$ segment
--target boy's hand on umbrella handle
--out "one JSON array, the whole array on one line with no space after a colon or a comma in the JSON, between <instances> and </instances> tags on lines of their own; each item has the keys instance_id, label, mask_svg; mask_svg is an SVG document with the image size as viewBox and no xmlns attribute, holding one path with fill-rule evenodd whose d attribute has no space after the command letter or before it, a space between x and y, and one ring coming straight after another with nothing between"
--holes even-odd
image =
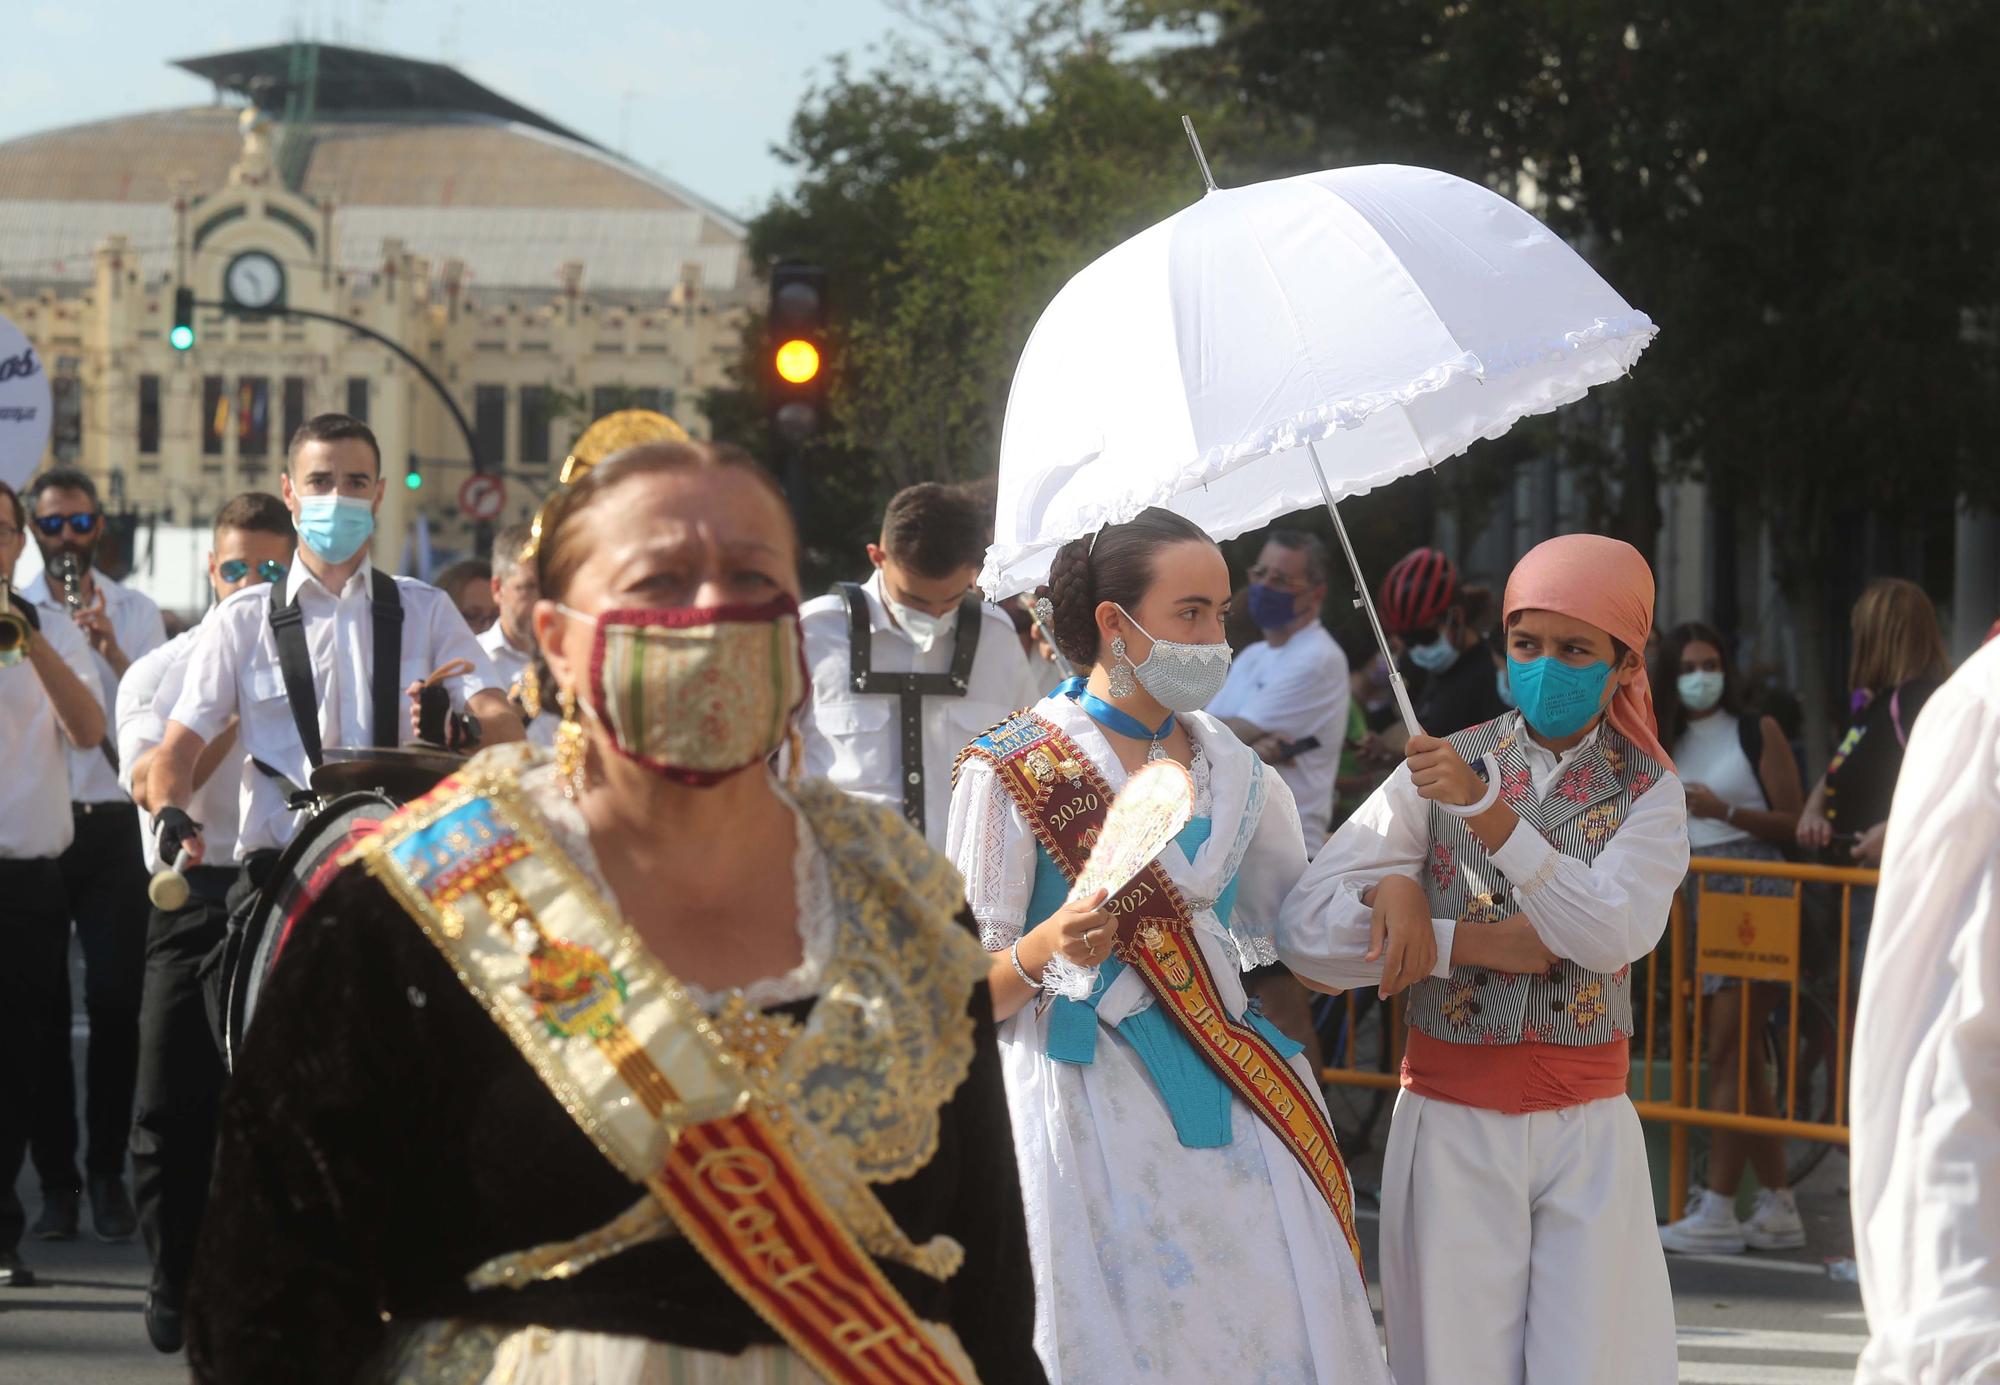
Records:
<instances>
[{"instance_id":1,"label":"boy's hand on umbrella handle","mask_svg":"<svg viewBox=\"0 0 2000 1385\"><path fill-rule=\"evenodd\" d=\"M1426 735L1414 735L1406 742L1405 755L1414 785L1426 800L1461 806L1477 803L1485 794L1487 786L1449 741Z\"/></svg>"}]
</instances>

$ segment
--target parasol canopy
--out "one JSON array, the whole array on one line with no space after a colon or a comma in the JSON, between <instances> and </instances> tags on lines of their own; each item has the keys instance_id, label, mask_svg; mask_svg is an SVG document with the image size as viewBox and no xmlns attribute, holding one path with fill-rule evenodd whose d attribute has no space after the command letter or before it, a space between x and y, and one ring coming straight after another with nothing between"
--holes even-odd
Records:
<instances>
[{"instance_id":1,"label":"parasol canopy","mask_svg":"<svg viewBox=\"0 0 2000 1385\"><path fill-rule=\"evenodd\" d=\"M1475 183L1424 168L1378 165L1325 171L1218 191L1120 245L1077 274L1050 303L1028 341L1012 385L1001 444L995 536L979 584L997 601L1044 581L1059 545L1157 505L1183 514L1220 541L1325 500L1329 505L1443 461L1528 415L1552 410L1625 373L1657 331L1571 249L1523 208Z\"/></svg>"}]
</instances>

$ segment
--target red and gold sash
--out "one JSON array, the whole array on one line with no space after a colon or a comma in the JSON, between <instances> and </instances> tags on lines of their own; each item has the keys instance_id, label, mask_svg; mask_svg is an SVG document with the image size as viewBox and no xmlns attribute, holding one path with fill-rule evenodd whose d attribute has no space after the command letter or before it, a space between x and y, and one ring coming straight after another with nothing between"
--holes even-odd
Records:
<instances>
[{"instance_id":1,"label":"red and gold sash","mask_svg":"<svg viewBox=\"0 0 2000 1385\"><path fill-rule=\"evenodd\" d=\"M707 1017L552 842L506 778L472 771L449 780L393 817L357 854L414 918L573 1119L615 1165L647 1189L714 1270L809 1364L836 1385L976 1385L977 1375L951 1333L920 1321L831 1203L795 1148L791 1117L762 1080L789 1036L788 1020L739 1009ZM898 1234L862 1220L863 1237Z\"/></svg>"},{"instance_id":2,"label":"red and gold sash","mask_svg":"<svg viewBox=\"0 0 2000 1385\"><path fill-rule=\"evenodd\" d=\"M1333 1131L1316 1094L1256 1029L1228 1014L1196 939L1191 913L1164 868L1155 859L1108 903L1118 920L1116 955L1137 973L1193 1046L1298 1160L1331 1208L1359 1264L1361 1255L1355 1224L1351 1183ZM1114 795L1099 770L1063 731L1031 713L1021 713L967 747L963 755L986 759L1057 868L1072 882L1090 855Z\"/></svg>"}]
</instances>

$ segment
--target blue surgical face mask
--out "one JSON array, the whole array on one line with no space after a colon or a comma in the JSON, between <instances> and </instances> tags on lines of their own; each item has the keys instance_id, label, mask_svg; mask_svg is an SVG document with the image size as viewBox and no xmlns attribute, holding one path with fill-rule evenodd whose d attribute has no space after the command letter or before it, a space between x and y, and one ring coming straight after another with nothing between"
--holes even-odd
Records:
<instances>
[{"instance_id":1,"label":"blue surgical face mask","mask_svg":"<svg viewBox=\"0 0 2000 1385\"><path fill-rule=\"evenodd\" d=\"M1549 739L1560 740L1581 732L1600 711L1604 690L1611 673L1611 665L1602 660L1583 667L1574 667L1550 656L1528 661L1512 660L1508 669L1516 704L1532 730Z\"/></svg>"},{"instance_id":2,"label":"blue surgical face mask","mask_svg":"<svg viewBox=\"0 0 2000 1385\"><path fill-rule=\"evenodd\" d=\"M374 529L373 509L369 501L353 497L316 495L301 497L297 528L300 539L314 554L331 563L342 563L349 559L369 541Z\"/></svg>"},{"instance_id":3,"label":"blue surgical face mask","mask_svg":"<svg viewBox=\"0 0 2000 1385\"><path fill-rule=\"evenodd\" d=\"M1462 652L1452 642L1448 634L1441 632L1435 640L1428 644L1413 646L1408 651L1411 661L1421 669L1432 674L1442 674L1456 663Z\"/></svg>"},{"instance_id":4,"label":"blue surgical face mask","mask_svg":"<svg viewBox=\"0 0 2000 1385\"><path fill-rule=\"evenodd\" d=\"M1297 599L1294 593L1278 590L1262 583L1253 583L1247 589L1248 612L1258 629L1265 631L1279 630L1288 625L1297 617Z\"/></svg>"},{"instance_id":5,"label":"blue surgical face mask","mask_svg":"<svg viewBox=\"0 0 2000 1385\"><path fill-rule=\"evenodd\" d=\"M1503 666L1496 670L1496 692L1499 699L1504 706L1510 708L1516 707L1516 703L1508 673L1507 667Z\"/></svg>"}]
</instances>

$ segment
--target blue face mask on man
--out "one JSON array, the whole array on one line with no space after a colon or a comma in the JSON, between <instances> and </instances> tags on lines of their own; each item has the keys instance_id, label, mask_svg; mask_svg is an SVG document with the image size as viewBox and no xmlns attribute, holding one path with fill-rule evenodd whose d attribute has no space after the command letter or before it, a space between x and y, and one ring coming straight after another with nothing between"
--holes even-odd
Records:
<instances>
[{"instance_id":1,"label":"blue face mask on man","mask_svg":"<svg viewBox=\"0 0 2000 1385\"><path fill-rule=\"evenodd\" d=\"M1294 593L1280 590L1261 583L1252 583L1248 588L1246 597L1249 614L1254 624L1263 631L1279 630L1292 623L1297 616L1297 598Z\"/></svg>"},{"instance_id":2,"label":"blue face mask on man","mask_svg":"<svg viewBox=\"0 0 2000 1385\"><path fill-rule=\"evenodd\" d=\"M1612 666L1602 660L1580 668L1547 656L1528 661L1510 660L1508 672L1516 705L1533 730L1548 739L1559 740L1581 732L1599 712Z\"/></svg>"},{"instance_id":3,"label":"blue face mask on man","mask_svg":"<svg viewBox=\"0 0 2000 1385\"><path fill-rule=\"evenodd\" d=\"M1408 650L1409 659L1419 668L1430 674L1443 674L1457 662L1462 652L1452 641L1449 633L1441 631L1435 640L1426 644L1411 646Z\"/></svg>"},{"instance_id":4,"label":"blue face mask on man","mask_svg":"<svg viewBox=\"0 0 2000 1385\"><path fill-rule=\"evenodd\" d=\"M297 528L301 542L318 557L335 564L347 561L367 543L373 533L374 517L371 501L345 496L316 495L301 497Z\"/></svg>"}]
</instances>

